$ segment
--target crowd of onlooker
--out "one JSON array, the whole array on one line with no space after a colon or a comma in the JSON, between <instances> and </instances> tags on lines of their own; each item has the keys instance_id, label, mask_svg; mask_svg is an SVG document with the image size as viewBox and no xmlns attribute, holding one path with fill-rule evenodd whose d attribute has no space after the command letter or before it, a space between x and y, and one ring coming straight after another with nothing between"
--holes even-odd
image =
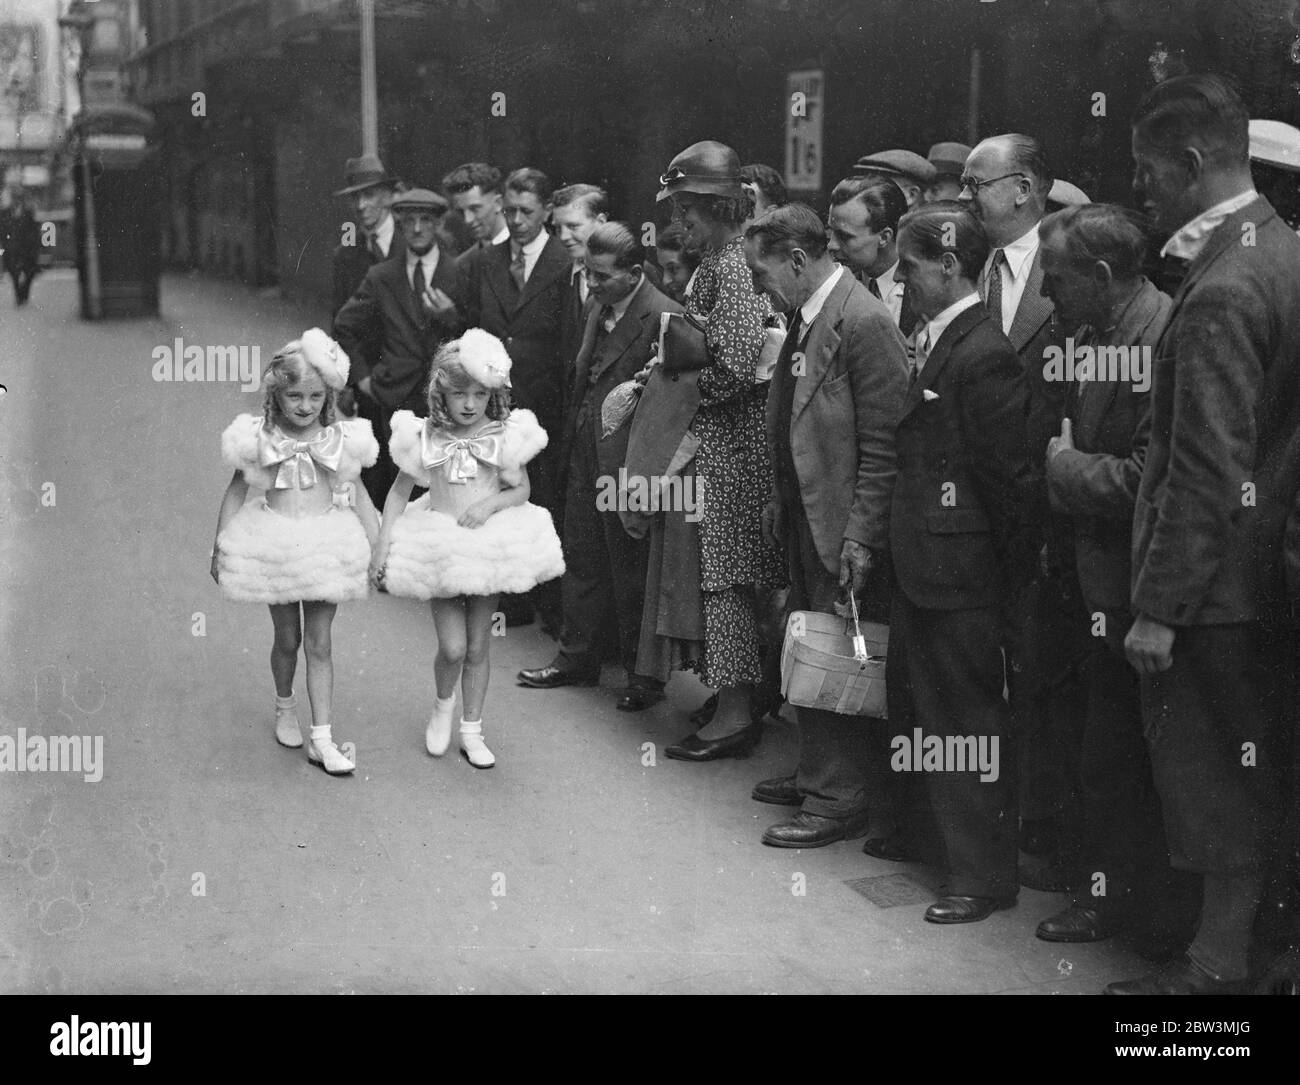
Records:
<instances>
[{"instance_id":1,"label":"crowd of onlooker","mask_svg":"<svg viewBox=\"0 0 1300 1085\"><path fill-rule=\"evenodd\" d=\"M1097 203L1053 173L1040 140L1020 133L867 154L830 193L828 215L789 200L778 173L710 140L683 149L658 180L672 219L646 246L649 208L614 216L607 193L593 184L554 187L540 170L465 163L433 189L400 187L372 155L349 161L347 187L363 229L336 253L334 334L353 361L345 407L370 420L383 448L394 410L423 412L430 360L439 344L474 326L498 336L511 356L513 402L534 412L551 440L529 469L533 500L550 511L564 544L565 577L503 605L511 625L539 620L559 643L553 660L518 673L523 686L595 685L606 661L624 668L617 708L634 712L659 702L672 671L689 667L714 691L666 756L691 762L749 755L782 702L780 664L787 614L816 611L888 626L887 711L877 719L795 704L801 751L790 773L756 783L754 799L790 808L762 843L799 849L864 838L863 851L881 861L930 861L944 881L927 921L975 922L1015 903L1019 886L1070 894L1069 903L1038 925L1040 939L1086 943L1124 932L1162 966L1150 977L1110 985L1111 994L1239 991L1282 935L1255 926L1296 906L1292 594L1300 584L1300 238L1273 208L1294 209L1300 133L1272 122L1254 127L1234 90L1215 76L1178 76L1151 90L1133 118L1134 207ZM397 470L384 456L363 480L380 504ZM448 224L458 217L475 241L453 257Z\"/></svg>"}]
</instances>

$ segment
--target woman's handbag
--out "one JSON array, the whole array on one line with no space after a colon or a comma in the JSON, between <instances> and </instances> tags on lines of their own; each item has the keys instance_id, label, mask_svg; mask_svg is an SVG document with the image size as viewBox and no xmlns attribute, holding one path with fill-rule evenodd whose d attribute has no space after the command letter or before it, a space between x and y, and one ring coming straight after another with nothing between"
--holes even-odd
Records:
<instances>
[{"instance_id":1,"label":"woman's handbag","mask_svg":"<svg viewBox=\"0 0 1300 1085\"><path fill-rule=\"evenodd\" d=\"M795 611L788 618L781 658L782 692L789 703L797 706L820 709L848 715L886 719L885 669L889 630L885 624L860 622L855 598L850 592L851 618L847 619L819 612Z\"/></svg>"},{"instance_id":2,"label":"woman's handbag","mask_svg":"<svg viewBox=\"0 0 1300 1085\"><path fill-rule=\"evenodd\" d=\"M665 374L675 374L698 371L709 366L710 359L704 322L691 313L662 313L658 353Z\"/></svg>"}]
</instances>

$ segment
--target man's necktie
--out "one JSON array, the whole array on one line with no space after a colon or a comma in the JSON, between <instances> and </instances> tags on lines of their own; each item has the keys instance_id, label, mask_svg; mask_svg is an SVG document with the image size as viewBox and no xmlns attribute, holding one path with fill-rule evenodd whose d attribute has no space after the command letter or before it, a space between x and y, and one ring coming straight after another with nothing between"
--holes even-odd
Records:
<instances>
[{"instance_id":1,"label":"man's necktie","mask_svg":"<svg viewBox=\"0 0 1300 1085\"><path fill-rule=\"evenodd\" d=\"M883 300L877 280L873 277L869 277L866 284L868 289L873 296L879 300Z\"/></svg>"},{"instance_id":2,"label":"man's necktie","mask_svg":"<svg viewBox=\"0 0 1300 1085\"><path fill-rule=\"evenodd\" d=\"M522 292L524 288L526 280L525 269L525 257L521 247L516 252L510 266L510 274L519 291Z\"/></svg>"},{"instance_id":3,"label":"man's necktie","mask_svg":"<svg viewBox=\"0 0 1300 1085\"><path fill-rule=\"evenodd\" d=\"M422 260L416 259L412 277L412 290L418 305L419 304L425 292L426 284Z\"/></svg>"},{"instance_id":4,"label":"man's necktie","mask_svg":"<svg viewBox=\"0 0 1300 1085\"><path fill-rule=\"evenodd\" d=\"M902 295L902 300L899 318L899 328L904 337L908 337L915 331L917 323L917 316L911 303L910 294L905 288Z\"/></svg>"},{"instance_id":5,"label":"man's necktie","mask_svg":"<svg viewBox=\"0 0 1300 1085\"><path fill-rule=\"evenodd\" d=\"M930 348L928 328L921 331L917 339L915 357L909 378L909 388L916 383L922 368L927 361Z\"/></svg>"},{"instance_id":6,"label":"man's necktie","mask_svg":"<svg viewBox=\"0 0 1300 1085\"><path fill-rule=\"evenodd\" d=\"M606 334L612 332L615 325L614 314L614 308L610 305L604 305L600 311L599 318L599 326L601 331Z\"/></svg>"},{"instance_id":7,"label":"man's necktie","mask_svg":"<svg viewBox=\"0 0 1300 1085\"><path fill-rule=\"evenodd\" d=\"M1003 284L1002 269L1007 263L1004 249L1000 248L995 250L986 285L986 303L988 310L998 327L1002 328L1003 318L1002 304L1003 292Z\"/></svg>"},{"instance_id":8,"label":"man's necktie","mask_svg":"<svg viewBox=\"0 0 1300 1085\"><path fill-rule=\"evenodd\" d=\"M377 262L383 260L385 257L378 240L377 234L372 232L368 234L368 247L373 260Z\"/></svg>"}]
</instances>

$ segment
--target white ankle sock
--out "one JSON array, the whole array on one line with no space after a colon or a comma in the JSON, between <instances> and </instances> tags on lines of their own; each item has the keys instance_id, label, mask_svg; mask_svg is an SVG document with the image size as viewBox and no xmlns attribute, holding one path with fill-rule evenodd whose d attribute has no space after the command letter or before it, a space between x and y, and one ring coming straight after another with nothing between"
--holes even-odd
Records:
<instances>
[{"instance_id":1,"label":"white ankle sock","mask_svg":"<svg viewBox=\"0 0 1300 1085\"><path fill-rule=\"evenodd\" d=\"M443 756L450 745L455 702L455 693L445 699L435 695L435 706L426 730L426 749L431 756Z\"/></svg>"},{"instance_id":2,"label":"white ankle sock","mask_svg":"<svg viewBox=\"0 0 1300 1085\"><path fill-rule=\"evenodd\" d=\"M304 744L300 723L296 713L296 695L292 693L287 697L281 697L277 694L275 698L275 733L277 741L288 748L299 748Z\"/></svg>"},{"instance_id":3,"label":"white ankle sock","mask_svg":"<svg viewBox=\"0 0 1300 1085\"><path fill-rule=\"evenodd\" d=\"M313 724L310 729L310 741L308 747L308 759L314 763L322 765L327 773L334 775L340 775L352 772L356 766L339 749L332 739L332 729L330 725L318 726Z\"/></svg>"},{"instance_id":4,"label":"white ankle sock","mask_svg":"<svg viewBox=\"0 0 1300 1085\"><path fill-rule=\"evenodd\" d=\"M459 730L460 747L472 765L477 768L491 768L495 763L495 758L482 739L482 721L467 721L462 719Z\"/></svg>"}]
</instances>

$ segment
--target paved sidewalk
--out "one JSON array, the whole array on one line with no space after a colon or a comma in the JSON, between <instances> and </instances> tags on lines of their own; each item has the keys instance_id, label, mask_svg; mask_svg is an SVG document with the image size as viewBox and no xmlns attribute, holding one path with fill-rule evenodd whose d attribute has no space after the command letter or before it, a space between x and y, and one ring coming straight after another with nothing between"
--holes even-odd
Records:
<instances>
[{"instance_id":1,"label":"paved sidewalk","mask_svg":"<svg viewBox=\"0 0 1300 1085\"><path fill-rule=\"evenodd\" d=\"M434 627L424 606L383 596L341 607L334 627L336 738L357 745L356 777L333 780L274 742L271 728L270 621L264 608L226 603L208 577L208 552L228 471L219 460L219 434L235 414L261 404L234 384L154 382L154 348L175 343L260 345L262 358L324 316L210 278L167 276L162 320L89 324L76 317L76 277L61 271L41 276L25 310L0 296L0 549L0 736L102 736L102 780L65 772L0 773L0 992L147 992L987 992L1096 993L1104 983L1146 970L1119 944L1061 948L1035 940L1032 929L1062 898L1024 890L1017 908L970 927L940 928L922 922L925 900L902 867L864 857L856 843L803 852L761 847L760 832L784 811L749 800L752 783L792 767L798 744L791 723L771 726L755 758L690 766L661 756L706 692L692 676L675 676L667 702L637 716L615 712L613 688L539 691L515 687L514 671L549 661L554 644L533 627L496 640L484 729L499 766L480 773L455 756L434 761L423 750L423 728L431 703ZM879 908L846 883L888 877L871 885L922 901Z\"/></svg>"}]
</instances>

